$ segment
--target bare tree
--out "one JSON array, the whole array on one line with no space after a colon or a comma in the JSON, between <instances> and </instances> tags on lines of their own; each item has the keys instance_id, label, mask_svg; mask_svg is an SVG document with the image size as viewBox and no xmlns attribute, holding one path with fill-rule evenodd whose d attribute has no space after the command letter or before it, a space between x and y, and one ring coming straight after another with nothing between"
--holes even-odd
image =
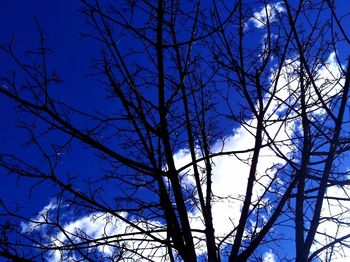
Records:
<instances>
[{"instance_id":1,"label":"bare tree","mask_svg":"<svg viewBox=\"0 0 350 262\"><path fill-rule=\"evenodd\" d=\"M94 0L81 2L81 11L91 28L84 36L95 40L101 56L94 60L94 76L106 98L102 107L87 111L62 101L54 91L54 86L62 82L55 70L47 66L49 57L43 30L37 22L40 42L38 50L30 53L35 59L34 63L25 62L17 55L13 42L2 46L2 51L13 59L21 73L18 80L14 74L1 77L1 94L17 103L20 116L19 125L28 132L28 143L38 156L29 160L8 152L1 152L0 165L2 174L30 179L29 193L40 187L52 187L52 202L36 215L27 216L7 202L1 201L2 233L0 244L0 256L14 260L25 259L31 261L40 259L90 261L110 260L115 261L263 261L270 250L280 260L312 261L317 258L326 261L347 254L349 239L348 173L344 164L349 147L346 110L349 94L350 68L339 48L350 44L344 23L347 13L339 11L336 1L304 1L255 4L241 1L119 1L115 3ZM63 159L76 157L70 151L83 146L94 162L99 160L101 169L94 170L93 178L83 174L73 175L65 169ZM276 250L284 245L295 246L295 251Z\"/></svg>"}]
</instances>

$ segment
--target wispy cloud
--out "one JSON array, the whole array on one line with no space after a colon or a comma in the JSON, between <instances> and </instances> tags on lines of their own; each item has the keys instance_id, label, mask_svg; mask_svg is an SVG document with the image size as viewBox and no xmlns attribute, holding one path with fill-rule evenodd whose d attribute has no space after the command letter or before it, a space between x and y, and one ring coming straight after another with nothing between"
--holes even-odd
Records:
<instances>
[{"instance_id":1,"label":"wispy cloud","mask_svg":"<svg viewBox=\"0 0 350 262\"><path fill-rule=\"evenodd\" d=\"M253 17L249 19L249 23L250 21L255 27L259 28L263 28L267 26L268 22L271 23L275 21L278 13L282 13L285 12L285 9L282 2L278 2L273 4L268 4L264 6L263 6L261 10L253 13Z\"/></svg>"},{"instance_id":2,"label":"wispy cloud","mask_svg":"<svg viewBox=\"0 0 350 262\"><path fill-rule=\"evenodd\" d=\"M92 252L97 246L97 251L103 256L107 256L116 259L122 252L127 261L133 261L143 259L149 259L152 261L163 261L166 256L167 249L161 244L153 241L146 235L124 222L109 214L97 212L76 219L63 225L63 231L51 236L51 246L58 247L68 244L69 245L75 244L77 249L82 246L89 247L81 252ZM154 232L152 234L160 239L166 240L166 231L164 230L164 225L156 221L139 221L135 219L130 220L146 231ZM54 262L58 261L62 261L63 258L72 259L76 256L78 256L77 252L73 252L56 250L47 257L47 260ZM129 215L126 213L119 214L125 218ZM88 240L94 239L93 243Z\"/></svg>"},{"instance_id":3,"label":"wispy cloud","mask_svg":"<svg viewBox=\"0 0 350 262\"><path fill-rule=\"evenodd\" d=\"M273 250L269 250L269 251L264 253L263 258L263 262L275 262L275 256L273 252L271 251Z\"/></svg>"},{"instance_id":4,"label":"wispy cloud","mask_svg":"<svg viewBox=\"0 0 350 262\"><path fill-rule=\"evenodd\" d=\"M42 227L46 223L50 221L50 215L49 215L51 211L56 210L57 206L58 205L54 202L56 201L50 201L49 204L42 208L42 210L38 212L37 216L33 218L32 218L30 222L22 222L21 225L22 233L28 233L32 231L37 229L38 227Z\"/></svg>"}]
</instances>

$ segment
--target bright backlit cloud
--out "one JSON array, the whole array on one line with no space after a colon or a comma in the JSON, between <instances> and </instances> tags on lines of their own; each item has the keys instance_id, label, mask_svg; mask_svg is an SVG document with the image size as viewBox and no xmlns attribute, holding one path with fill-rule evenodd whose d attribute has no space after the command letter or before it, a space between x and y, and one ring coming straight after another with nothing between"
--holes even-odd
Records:
<instances>
[{"instance_id":1,"label":"bright backlit cloud","mask_svg":"<svg viewBox=\"0 0 350 262\"><path fill-rule=\"evenodd\" d=\"M350 220L350 186L341 187L333 186L327 189L326 197L323 202L323 207L321 215L323 218L318 228L318 233L316 236L316 242L312 248L312 252L313 252L337 239L340 239L344 237L341 248L339 243L334 246L333 250L337 252L332 253L332 257L329 256L330 249L324 251L319 256L322 261L328 261L345 262L349 261L350 253L350 226L349 228Z\"/></svg>"},{"instance_id":2,"label":"bright backlit cloud","mask_svg":"<svg viewBox=\"0 0 350 262\"><path fill-rule=\"evenodd\" d=\"M22 233L29 232L33 231L34 230L38 227L50 221L49 213L57 209L57 206L54 201L50 201L48 205L47 205L40 211L39 211L37 216L32 219L32 222L22 222L21 225Z\"/></svg>"},{"instance_id":3,"label":"bright backlit cloud","mask_svg":"<svg viewBox=\"0 0 350 262\"><path fill-rule=\"evenodd\" d=\"M269 21L269 23L270 23L274 22L277 18L277 14L285 12L285 9L282 2L278 2L273 4L268 4L264 5L260 11L254 12L253 17L249 19L249 22L253 23L254 26L258 28L262 28L267 26Z\"/></svg>"},{"instance_id":4,"label":"bright backlit cloud","mask_svg":"<svg viewBox=\"0 0 350 262\"><path fill-rule=\"evenodd\" d=\"M263 258L263 262L275 262L275 257L272 251L270 249L268 252L264 253Z\"/></svg>"}]
</instances>

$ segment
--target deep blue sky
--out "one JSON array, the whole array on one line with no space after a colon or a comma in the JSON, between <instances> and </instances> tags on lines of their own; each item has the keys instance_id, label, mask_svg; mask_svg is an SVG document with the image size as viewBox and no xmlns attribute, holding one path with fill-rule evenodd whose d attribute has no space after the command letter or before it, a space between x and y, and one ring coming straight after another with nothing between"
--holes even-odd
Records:
<instances>
[{"instance_id":1,"label":"deep blue sky","mask_svg":"<svg viewBox=\"0 0 350 262\"><path fill-rule=\"evenodd\" d=\"M4 2L0 10L0 45L6 45L14 38L14 51L19 58L28 63L35 59L30 55L26 54L27 51L32 51L40 46L39 35L35 21L36 18L45 34L46 45L50 50L47 57L48 73L58 74L63 83L51 87L50 91L57 100L62 100L68 105L86 112L92 112L96 110L113 112L117 111L116 105L111 101L106 100L105 86L99 82L99 77L88 75L94 72L93 60L100 57L100 46L93 40L80 35L91 32L91 27L86 24L86 18L79 10L82 5L80 1L38 0L32 1L16 0ZM22 144L28 141L28 134L22 129L18 128L18 119L25 116L16 112L15 104L4 96L0 94L0 153L13 153L29 162L46 168L40 160L40 155L38 151ZM11 204L18 202L23 207L22 212L30 217L34 215L50 202L54 189L48 182L34 188L30 197L28 188L36 181L31 179L17 179L14 175L3 177L0 186L0 198ZM103 164L92 154L97 153L74 141L70 151L63 154L58 173L63 176L69 172L70 175L76 175L82 180L88 178L101 178ZM1 51L0 56L0 76L9 76L14 69L18 80L18 85L23 84L23 76L9 56ZM59 140L64 136L54 133L50 136L52 141ZM72 117L73 121L81 127L81 119ZM107 194L113 194L117 191L113 188L112 190L106 190ZM103 185L107 188L111 183ZM78 186L85 186L82 182Z\"/></svg>"},{"instance_id":2,"label":"deep blue sky","mask_svg":"<svg viewBox=\"0 0 350 262\"><path fill-rule=\"evenodd\" d=\"M12 1L4 1L0 9L0 44L4 45L14 40L14 48L17 55L26 62L30 62L32 57L24 55L26 51L36 49L39 45L39 34L34 19L38 20L46 36L46 44L51 50L48 56L48 66L51 72L56 72L64 80L63 84L57 86L57 93L59 97L64 93L64 99L69 103L88 110L91 104L94 104L94 100L99 100L94 91L96 87L96 81L85 76L91 71L91 58L98 55L98 49L95 42L80 38L80 33L87 29L84 16L78 10L80 5L79 1L39 0L31 1L16 0ZM0 152L12 152L23 155L27 160L35 159L35 152L23 147L23 143L28 139L23 130L16 128L18 115L14 109L14 104L3 96L0 96L0 117L1 121L0 134ZM8 177L2 180L0 187L0 198L27 199L23 194L28 195L25 189L28 185L29 181L18 181ZM49 200L45 195L45 191L50 195L50 188L42 188L38 192L34 193L30 201L30 206L37 210L47 204ZM2 75L7 75L16 68L11 59L7 56L1 53L0 71ZM76 156L74 160L84 164L85 170L87 174L90 169L91 161L87 161L83 153ZM70 163L71 166L78 166L77 163Z\"/></svg>"}]
</instances>

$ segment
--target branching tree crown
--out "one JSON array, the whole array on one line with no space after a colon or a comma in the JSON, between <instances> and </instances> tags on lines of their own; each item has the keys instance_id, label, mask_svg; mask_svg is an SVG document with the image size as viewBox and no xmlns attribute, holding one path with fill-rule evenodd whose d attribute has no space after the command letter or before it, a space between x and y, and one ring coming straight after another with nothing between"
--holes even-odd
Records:
<instances>
[{"instance_id":1,"label":"branching tree crown","mask_svg":"<svg viewBox=\"0 0 350 262\"><path fill-rule=\"evenodd\" d=\"M0 95L17 105L19 126L28 133L27 149L35 155L28 158L19 153L0 150L0 173L5 182L8 177L22 178L30 195L44 189L49 191L48 205L34 215L14 207L14 201L5 196L0 202L1 225L0 256L10 260L37 261L42 260L61 261L329 261L349 255L349 182L346 161L349 148L348 107L350 68L347 58L350 41L346 26L348 7L341 1L326 0L269 2L265 1L136 1L132 0L114 1L82 0L80 12L90 28L81 34L89 41L94 40L100 56L91 58L95 66L89 76L98 87L96 97L104 97L104 101L94 104L88 110L66 102L69 94L60 94L57 88L66 83L60 77L59 68L51 68L49 47L46 42L45 26L36 21L39 34L38 49L29 52L31 59L24 59L15 49L16 40L1 44L2 56L10 57L15 64L14 73L1 72ZM80 168L78 173L71 172L68 162L81 167L94 163L95 170ZM79 152L90 157L79 163ZM84 96L84 86L75 86L78 91Z\"/></svg>"}]
</instances>

